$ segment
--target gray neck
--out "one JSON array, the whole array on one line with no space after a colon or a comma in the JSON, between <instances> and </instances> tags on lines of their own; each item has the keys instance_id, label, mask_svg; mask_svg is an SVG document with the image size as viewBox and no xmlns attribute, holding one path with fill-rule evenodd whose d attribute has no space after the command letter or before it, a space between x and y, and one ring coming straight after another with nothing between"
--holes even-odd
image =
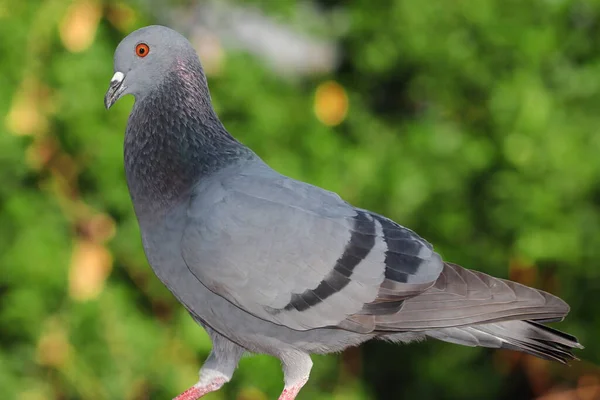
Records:
<instances>
[{"instance_id":1,"label":"gray neck","mask_svg":"<svg viewBox=\"0 0 600 400\"><path fill-rule=\"evenodd\" d=\"M146 96L137 99L130 116L126 133L124 150L126 174L129 188L137 214L161 213L186 197L194 184L225 166L253 155L250 150L238 142L226 131L212 108L206 82L200 65L175 70L154 90Z\"/></svg>"}]
</instances>

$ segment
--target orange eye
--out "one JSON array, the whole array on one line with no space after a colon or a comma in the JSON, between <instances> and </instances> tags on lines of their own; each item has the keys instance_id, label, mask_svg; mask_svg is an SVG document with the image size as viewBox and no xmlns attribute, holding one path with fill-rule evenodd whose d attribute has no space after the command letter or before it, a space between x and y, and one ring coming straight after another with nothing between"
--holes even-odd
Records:
<instances>
[{"instance_id":1,"label":"orange eye","mask_svg":"<svg viewBox=\"0 0 600 400\"><path fill-rule=\"evenodd\" d=\"M150 50L148 45L144 43L141 43L137 45L135 49L136 55L143 58L143 57L147 56Z\"/></svg>"}]
</instances>

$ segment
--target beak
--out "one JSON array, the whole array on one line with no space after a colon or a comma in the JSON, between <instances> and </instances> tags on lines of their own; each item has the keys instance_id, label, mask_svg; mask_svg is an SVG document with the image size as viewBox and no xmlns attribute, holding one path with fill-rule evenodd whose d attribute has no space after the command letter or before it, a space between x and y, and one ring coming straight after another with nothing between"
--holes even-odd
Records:
<instances>
[{"instance_id":1,"label":"beak","mask_svg":"<svg viewBox=\"0 0 600 400\"><path fill-rule=\"evenodd\" d=\"M123 80L125 76L122 72L117 71L111 79L109 87L105 95L104 102L105 106L107 110L121 97L123 93L126 88L123 84Z\"/></svg>"}]
</instances>

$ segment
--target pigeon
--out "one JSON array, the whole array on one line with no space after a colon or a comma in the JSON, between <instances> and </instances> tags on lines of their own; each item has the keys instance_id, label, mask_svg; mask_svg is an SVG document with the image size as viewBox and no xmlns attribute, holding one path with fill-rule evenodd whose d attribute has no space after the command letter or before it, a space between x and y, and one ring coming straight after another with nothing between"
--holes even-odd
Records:
<instances>
[{"instance_id":1,"label":"pigeon","mask_svg":"<svg viewBox=\"0 0 600 400\"><path fill-rule=\"evenodd\" d=\"M445 262L426 240L387 217L351 205L333 192L285 176L275 171L227 131L213 109L207 81L197 54L188 39L168 27L153 25L132 32L121 41L114 54L114 73L104 99L107 110L122 96L131 94L136 98L128 119L124 141L125 176L140 229L144 251L153 271L212 339L212 350L200 370L198 382L174 399L193 400L218 389L231 379L239 361L246 352L276 356L282 363L285 384L279 400L294 400L309 377L312 365L310 354L335 353L370 340L404 343L429 338L462 345L516 350L563 363L576 359L571 349L583 348L575 337L546 326L548 322L562 321L570 307L562 300L546 292Z\"/></svg>"}]
</instances>

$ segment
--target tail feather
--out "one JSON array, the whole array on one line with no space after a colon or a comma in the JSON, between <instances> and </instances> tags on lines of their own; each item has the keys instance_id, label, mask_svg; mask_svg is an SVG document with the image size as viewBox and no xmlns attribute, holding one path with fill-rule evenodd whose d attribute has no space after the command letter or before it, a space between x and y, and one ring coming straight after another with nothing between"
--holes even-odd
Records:
<instances>
[{"instance_id":1,"label":"tail feather","mask_svg":"<svg viewBox=\"0 0 600 400\"><path fill-rule=\"evenodd\" d=\"M348 320L355 318L371 318L372 326L384 339L394 341L405 341L424 336L462 345L518 350L541 358L565 363L576 358L571 349L583 348L575 337L544 325L545 323L561 321L569 312L569 305L554 295L514 282L492 277L480 272L465 269L455 264L445 263L443 271L433 285L416 294L412 286L408 288L412 296L405 297L400 301L386 292L387 297L381 299L381 303L392 302L393 306L388 308L382 304L376 303ZM396 286L398 297L403 294L400 282Z\"/></svg>"},{"instance_id":2,"label":"tail feather","mask_svg":"<svg viewBox=\"0 0 600 400\"><path fill-rule=\"evenodd\" d=\"M574 348L582 349L583 347L574 336L565 333L533 321L507 321L499 324L481 325L478 329L491 334L496 334L503 342L502 348L506 348L520 351L545 359L557 361L564 364L569 361L577 359L571 351Z\"/></svg>"},{"instance_id":3,"label":"tail feather","mask_svg":"<svg viewBox=\"0 0 600 400\"><path fill-rule=\"evenodd\" d=\"M516 320L461 327L449 328L424 332L429 336L441 340L466 345L509 349L524 352L548 360L557 361L565 364L572 360L577 360L571 350L576 348L581 350L583 347L574 336L565 333L541 324L535 321L520 321Z\"/></svg>"}]
</instances>

